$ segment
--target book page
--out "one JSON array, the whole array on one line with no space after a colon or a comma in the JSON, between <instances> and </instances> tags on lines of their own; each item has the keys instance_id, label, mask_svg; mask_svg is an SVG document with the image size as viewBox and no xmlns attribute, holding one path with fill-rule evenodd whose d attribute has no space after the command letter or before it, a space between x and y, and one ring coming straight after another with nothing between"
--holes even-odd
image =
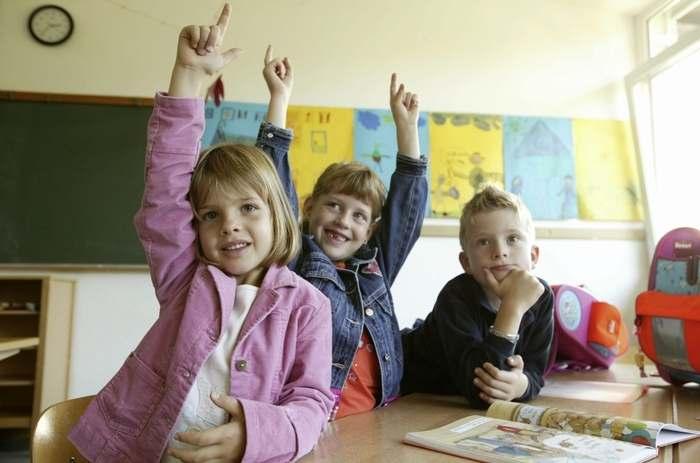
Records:
<instances>
[{"instance_id":1,"label":"book page","mask_svg":"<svg viewBox=\"0 0 700 463\"><path fill-rule=\"evenodd\" d=\"M537 462L607 462L612 461L630 463L645 461L657 455L656 448L643 446L591 436L574 434L532 425L478 416L471 416L445 426L428 431L408 433L403 440L408 443L487 462L505 463L516 462L522 463Z\"/></svg>"},{"instance_id":2,"label":"book page","mask_svg":"<svg viewBox=\"0 0 700 463\"><path fill-rule=\"evenodd\" d=\"M495 401L487 411L487 416L495 418L542 426L563 431L596 436L654 447L660 447L694 438L700 436L700 431L688 429L672 424L614 416L609 416L548 407L544 407L518 403L501 401Z\"/></svg>"}]
</instances>

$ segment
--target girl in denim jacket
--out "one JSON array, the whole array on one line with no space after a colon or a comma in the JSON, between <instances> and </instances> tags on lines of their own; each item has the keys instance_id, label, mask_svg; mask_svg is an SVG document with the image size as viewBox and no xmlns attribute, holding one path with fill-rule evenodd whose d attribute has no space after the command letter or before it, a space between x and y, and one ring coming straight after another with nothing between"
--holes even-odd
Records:
<instances>
[{"instance_id":1,"label":"girl in denim jacket","mask_svg":"<svg viewBox=\"0 0 700 463\"><path fill-rule=\"evenodd\" d=\"M97 395L69 436L86 459L99 462L216 461L289 461L310 452L328 418L334 398L329 388L331 357L331 322L328 298L286 267L299 249L299 230L274 167L266 154L257 148L229 145L214 147L197 156L204 123L204 100L196 98L208 76L218 73L240 50L219 51L229 21L230 7L226 4L216 26L187 26L180 32L177 55L168 95L158 94L148 128L145 190L142 205L134 221L143 246L160 306L160 316L111 381ZM286 143L268 125L262 149L271 153Z\"/></svg>"},{"instance_id":2,"label":"girl in denim jacket","mask_svg":"<svg viewBox=\"0 0 700 463\"><path fill-rule=\"evenodd\" d=\"M419 107L417 94L406 92L393 73L390 85L390 105L397 132L398 152L396 168L387 193L381 180L372 170L359 163L337 163L328 167L318 179L312 193L304 202L302 248L300 256L289 265L292 269L319 289L331 300L333 331L333 358L331 384L335 399L332 418L338 418L386 405L398 396L403 367L401 340L390 289L398 273L419 235L424 215L427 196L426 159L419 154L418 122ZM271 94L268 120L280 128L286 123L287 104L293 86L292 69L287 59L273 58L269 47L263 73ZM292 179L286 150L272 151L273 159L293 207L297 207L297 197Z\"/></svg>"}]
</instances>

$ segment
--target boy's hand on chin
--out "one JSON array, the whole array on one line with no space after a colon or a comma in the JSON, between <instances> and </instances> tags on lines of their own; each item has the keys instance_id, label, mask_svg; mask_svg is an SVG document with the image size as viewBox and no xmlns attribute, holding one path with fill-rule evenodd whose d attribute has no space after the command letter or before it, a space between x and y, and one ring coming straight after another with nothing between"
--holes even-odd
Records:
<instances>
[{"instance_id":1,"label":"boy's hand on chin","mask_svg":"<svg viewBox=\"0 0 700 463\"><path fill-rule=\"evenodd\" d=\"M499 282L488 268L484 268L487 286L501 301L501 306L516 306L520 308L520 312L525 312L537 301L544 291L544 287L538 279L533 274L528 271L517 268L511 271Z\"/></svg>"}]
</instances>

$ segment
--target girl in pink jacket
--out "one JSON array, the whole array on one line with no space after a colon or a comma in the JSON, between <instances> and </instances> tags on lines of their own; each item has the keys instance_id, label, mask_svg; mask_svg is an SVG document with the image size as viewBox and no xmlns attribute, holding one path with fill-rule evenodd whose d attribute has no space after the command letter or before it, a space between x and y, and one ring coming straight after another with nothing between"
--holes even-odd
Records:
<instances>
[{"instance_id":1,"label":"girl in pink jacket","mask_svg":"<svg viewBox=\"0 0 700 463\"><path fill-rule=\"evenodd\" d=\"M331 326L329 300L321 293L286 267L298 250L301 236L270 157L260 149L237 145L220 145L197 155L204 124L204 102L198 96L204 84L238 54L238 49L219 51L229 21L230 7L226 4L216 25L185 27L181 32L168 95L158 94L148 128L145 193L134 222L146 256L160 308L160 316L114 377L96 396L69 436L85 458L95 462L220 461L290 461L307 453L315 445L334 401L330 390ZM258 137L258 146L264 150L289 149L290 133L265 122Z\"/></svg>"}]
</instances>

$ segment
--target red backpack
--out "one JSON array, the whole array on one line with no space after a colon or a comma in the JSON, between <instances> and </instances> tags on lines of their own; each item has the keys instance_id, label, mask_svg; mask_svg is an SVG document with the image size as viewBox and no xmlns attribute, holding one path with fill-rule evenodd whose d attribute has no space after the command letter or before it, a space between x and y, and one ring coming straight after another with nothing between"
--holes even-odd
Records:
<instances>
[{"instance_id":1,"label":"red backpack","mask_svg":"<svg viewBox=\"0 0 700 463\"><path fill-rule=\"evenodd\" d=\"M613 305L599 301L588 291L582 287L566 285L556 285L552 287L554 294L554 335L545 376L553 370L558 371L570 369L575 370L585 370L593 368L607 368L628 349L628 332L619 310Z\"/></svg>"},{"instance_id":2,"label":"red backpack","mask_svg":"<svg viewBox=\"0 0 700 463\"><path fill-rule=\"evenodd\" d=\"M700 279L698 273L700 269L700 230L692 228L679 228L669 232L663 236L657 245L651 264L648 286L648 290L638 296L635 303L637 334L640 346L645 355L655 363L662 378L671 383L680 385L690 381L700 383Z\"/></svg>"}]
</instances>

